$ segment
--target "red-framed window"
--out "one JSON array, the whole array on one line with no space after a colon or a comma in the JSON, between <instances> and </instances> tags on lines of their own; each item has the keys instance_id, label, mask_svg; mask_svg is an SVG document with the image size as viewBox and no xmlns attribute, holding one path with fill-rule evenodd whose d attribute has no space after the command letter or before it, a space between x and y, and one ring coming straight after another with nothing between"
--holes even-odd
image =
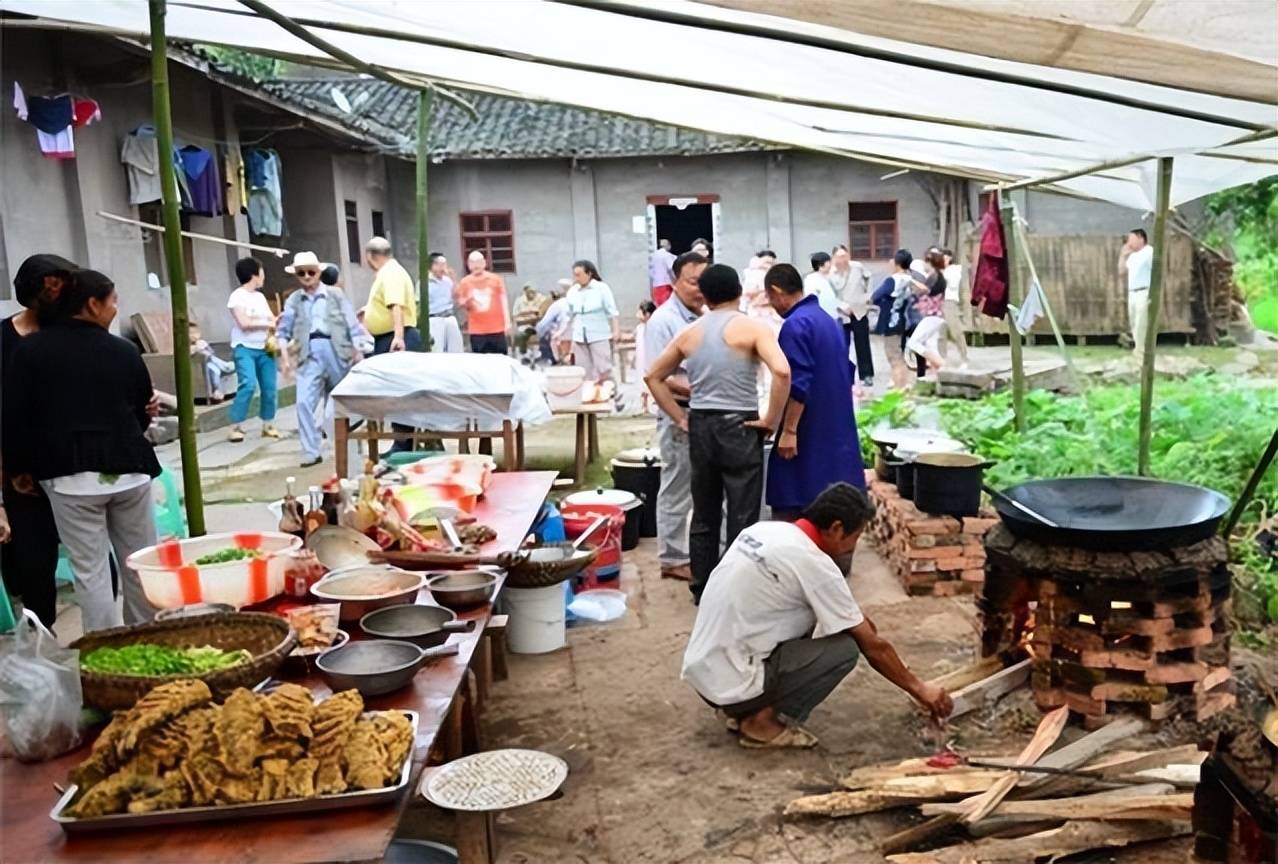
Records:
<instances>
[{"instance_id":1,"label":"red-framed window","mask_svg":"<svg viewBox=\"0 0 1278 864\"><path fill-rule=\"evenodd\" d=\"M500 273L513 273L516 269L512 211L482 211L462 212L459 217L460 222L461 254L463 263L471 252L478 251L484 254L492 271Z\"/></svg>"},{"instance_id":2,"label":"red-framed window","mask_svg":"<svg viewBox=\"0 0 1278 864\"><path fill-rule=\"evenodd\" d=\"M897 201L880 202L850 202L848 206L849 230L849 250L852 257L858 260L884 260L891 259L899 246L898 234Z\"/></svg>"}]
</instances>

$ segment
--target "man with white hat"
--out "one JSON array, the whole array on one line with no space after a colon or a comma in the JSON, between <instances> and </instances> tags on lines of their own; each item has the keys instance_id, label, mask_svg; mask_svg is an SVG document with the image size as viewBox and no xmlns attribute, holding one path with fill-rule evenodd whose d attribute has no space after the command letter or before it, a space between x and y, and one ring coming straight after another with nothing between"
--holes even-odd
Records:
<instances>
[{"instance_id":1,"label":"man with white hat","mask_svg":"<svg viewBox=\"0 0 1278 864\"><path fill-rule=\"evenodd\" d=\"M296 253L292 264L284 268L286 272L297 276L301 289L289 295L277 326L277 336L288 343L288 349L282 354L284 368L288 367L290 354L296 353L297 413L299 433L304 455L302 467L308 467L322 462L322 438L316 413L338 383L362 356L355 344L368 336L358 320L352 305L339 287L322 284L320 276L323 266L315 254L309 251Z\"/></svg>"}]
</instances>

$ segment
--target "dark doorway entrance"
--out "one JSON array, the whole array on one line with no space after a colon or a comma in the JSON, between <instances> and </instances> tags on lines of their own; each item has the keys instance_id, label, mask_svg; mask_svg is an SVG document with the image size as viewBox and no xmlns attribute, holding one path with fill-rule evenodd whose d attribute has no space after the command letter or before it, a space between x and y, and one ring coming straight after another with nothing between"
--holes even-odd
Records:
<instances>
[{"instance_id":1,"label":"dark doorway entrance","mask_svg":"<svg viewBox=\"0 0 1278 864\"><path fill-rule=\"evenodd\" d=\"M713 240L712 204L688 204L682 208L668 204L655 206L657 238L669 240L671 244L671 251L676 255L689 251L693 242L698 239Z\"/></svg>"}]
</instances>

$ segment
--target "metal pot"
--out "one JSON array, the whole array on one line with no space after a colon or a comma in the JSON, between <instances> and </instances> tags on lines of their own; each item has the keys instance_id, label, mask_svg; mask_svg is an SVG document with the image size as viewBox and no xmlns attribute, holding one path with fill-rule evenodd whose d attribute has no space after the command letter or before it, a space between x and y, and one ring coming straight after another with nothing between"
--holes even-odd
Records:
<instances>
[{"instance_id":1,"label":"metal pot","mask_svg":"<svg viewBox=\"0 0 1278 864\"><path fill-rule=\"evenodd\" d=\"M378 638L409 641L423 649L443 644L453 632L470 632L474 622L459 620L451 610L444 607L413 604L402 604L383 608L369 613L360 619L360 627L367 634Z\"/></svg>"},{"instance_id":2,"label":"metal pot","mask_svg":"<svg viewBox=\"0 0 1278 864\"><path fill-rule=\"evenodd\" d=\"M320 655L315 664L319 671L334 692L354 688L364 696L377 696L398 690L410 684L418 669L428 660L458 654L458 645L444 645L424 650L408 641L378 639L353 642Z\"/></svg>"},{"instance_id":3,"label":"metal pot","mask_svg":"<svg viewBox=\"0 0 1278 864\"><path fill-rule=\"evenodd\" d=\"M371 565L367 564L331 572L311 588L312 595L322 600L341 604L339 619L344 622L356 622L369 612L388 606L413 602L425 580L422 574L381 565ZM379 594L358 594L354 589L362 578L376 578L388 573L394 574L395 588Z\"/></svg>"},{"instance_id":4,"label":"metal pot","mask_svg":"<svg viewBox=\"0 0 1278 864\"><path fill-rule=\"evenodd\" d=\"M439 571L427 574L426 586L435 601L451 610L464 610L491 603L498 577L496 573L488 570L476 569L475 570Z\"/></svg>"},{"instance_id":5,"label":"metal pot","mask_svg":"<svg viewBox=\"0 0 1278 864\"><path fill-rule=\"evenodd\" d=\"M637 548L641 534L641 524L643 520L643 501L634 493L621 489L609 489L597 488L592 491L577 492L564 497L563 504L579 505L606 504L620 508L625 514L625 523L622 531L621 546L622 552Z\"/></svg>"},{"instance_id":6,"label":"metal pot","mask_svg":"<svg viewBox=\"0 0 1278 864\"><path fill-rule=\"evenodd\" d=\"M984 469L992 464L977 455L959 453L926 453L916 457L912 465L914 478L914 504L925 513L957 517L975 516L979 513Z\"/></svg>"},{"instance_id":7,"label":"metal pot","mask_svg":"<svg viewBox=\"0 0 1278 864\"><path fill-rule=\"evenodd\" d=\"M913 462L898 458L894 458L889 464L894 474L894 478L898 492L903 499L914 500L915 487L914 483L915 475Z\"/></svg>"}]
</instances>

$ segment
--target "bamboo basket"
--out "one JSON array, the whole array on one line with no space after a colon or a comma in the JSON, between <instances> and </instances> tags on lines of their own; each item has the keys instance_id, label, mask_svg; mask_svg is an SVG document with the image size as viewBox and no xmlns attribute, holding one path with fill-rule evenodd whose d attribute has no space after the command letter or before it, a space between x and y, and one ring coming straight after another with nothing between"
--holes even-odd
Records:
<instances>
[{"instance_id":1,"label":"bamboo basket","mask_svg":"<svg viewBox=\"0 0 1278 864\"><path fill-rule=\"evenodd\" d=\"M90 632L71 645L83 654L101 647L121 647L142 642L173 647L199 647L207 645L224 650L246 649L253 657L248 662L202 675L136 676L80 670L84 703L106 711L126 710L155 686L174 680L196 677L208 684L215 699L222 700L238 687L252 687L273 674L297 644L296 634L287 621L272 614L235 612L180 618Z\"/></svg>"},{"instance_id":2,"label":"bamboo basket","mask_svg":"<svg viewBox=\"0 0 1278 864\"><path fill-rule=\"evenodd\" d=\"M598 555L598 547L583 545L576 554L563 560L542 562L530 560L527 554L517 557L507 565L507 586L525 588L547 587L563 581L588 567ZM571 548L571 542L546 543L534 548Z\"/></svg>"}]
</instances>

